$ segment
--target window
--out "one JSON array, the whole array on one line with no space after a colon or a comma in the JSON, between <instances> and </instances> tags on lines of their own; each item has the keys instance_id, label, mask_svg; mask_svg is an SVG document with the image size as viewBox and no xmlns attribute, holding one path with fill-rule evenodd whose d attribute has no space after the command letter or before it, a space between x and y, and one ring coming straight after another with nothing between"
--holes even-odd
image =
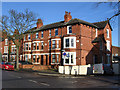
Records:
<instances>
[{"instance_id":1,"label":"window","mask_svg":"<svg viewBox=\"0 0 120 90\"><path fill-rule=\"evenodd\" d=\"M36 43L34 43L33 46L33 50L37 49L36 48Z\"/></svg>"},{"instance_id":2,"label":"window","mask_svg":"<svg viewBox=\"0 0 120 90\"><path fill-rule=\"evenodd\" d=\"M69 39L65 39L66 47L69 47Z\"/></svg>"},{"instance_id":3,"label":"window","mask_svg":"<svg viewBox=\"0 0 120 90\"><path fill-rule=\"evenodd\" d=\"M43 49L43 45L44 46L42 41L41 44L41 49Z\"/></svg>"},{"instance_id":4,"label":"window","mask_svg":"<svg viewBox=\"0 0 120 90\"><path fill-rule=\"evenodd\" d=\"M35 54L33 57L33 63L35 63Z\"/></svg>"},{"instance_id":5,"label":"window","mask_svg":"<svg viewBox=\"0 0 120 90\"><path fill-rule=\"evenodd\" d=\"M26 50L28 50L28 44L26 44Z\"/></svg>"},{"instance_id":6,"label":"window","mask_svg":"<svg viewBox=\"0 0 120 90\"><path fill-rule=\"evenodd\" d=\"M29 50L31 50L31 44L29 44Z\"/></svg>"},{"instance_id":7,"label":"window","mask_svg":"<svg viewBox=\"0 0 120 90\"><path fill-rule=\"evenodd\" d=\"M109 38L109 29L107 29L107 38Z\"/></svg>"},{"instance_id":8,"label":"window","mask_svg":"<svg viewBox=\"0 0 120 90\"><path fill-rule=\"evenodd\" d=\"M59 55L57 53L57 63L59 63Z\"/></svg>"},{"instance_id":9,"label":"window","mask_svg":"<svg viewBox=\"0 0 120 90\"><path fill-rule=\"evenodd\" d=\"M53 40L52 43L52 49L55 49L55 40Z\"/></svg>"},{"instance_id":10,"label":"window","mask_svg":"<svg viewBox=\"0 0 120 90\"><path fill-rule=\"evenodd\" d=\"M37 54L37 63L39 63L39 56Z\"/></svg>"},{"instance_id":11,"label":"window","mask_svg":"<svg viewBox=\"0 0 120 90\"><path fill-rule=\"evenodd\" d=\"M55 29L55 36L59 35L58 34L58 29Z\"/></svg>"},{"instance_id":12,"label":"window","mask_svg":"<svg viewBox=\"0 0 120 90\"><path fill-rule=\"evenodd\" d=\"M71 54L71 63L73 63L73 54Z\"/></svg>"},{"instance_id":13,"label":"window","mask_svg":"<svg viewBox=\"0 0 120 90\"><path fill-rule=\"evenodd\" d=\"M51 38L51 30L49 30L49 35Z\"/></svg>"},{"instance_id":14,"label":"window","mask_svg":"<svg viewBox=\"0 0 120 90\"><path fill-rule=\"evenodd\" d=\"M28 34L28 40L30 40L30 34Z\"/></svg>"},{"instance_id":15,"label":"window","mask_svg":"<svg viewBox=\"0 0 120 90\"><path fill-rule=\"evenodd\" d=\"M51 49L51 41L49 41L49 49Z\"/></svg>"},{"instance_id":16,"label":"window","mask_svg":"<svg viewBox=\"0 0 120 90\"><path fill-rule=\"evenodd\" d=\"M57 39L57 48L59 48L59 41Z\"/></svg>"},{"instance_id":17,"label":"window","mask_svg":"<svg viewBox=\"0 0 120 90\"><path fill-rule=\"evenodd\" d=\"M8 45L8 39L5 39L5 45Z\"/></svg>"},{"instance_id":18,"label":"window","mask_svg":"<svg viewBox=\"0 0 120 90\"><path fill-rule=\"evenodd\" d=\"M107 40L106 43L107 41L107 50L110 51L110 41Z\"/></svg>"},{"instance_id":19,"label":"window","mask_svg":"<svg viewBox=\"0 0 120 90\"><path fill-rule=\"evenodd\" d=\"M71 34L72 32L72 26L67 26L67 34Z\"/></svg>"},{"instance_id":20,"label":"window","mask_svg":"<svg viewBox=\"0 0 120 90\"><path fill-rule=\"evenodd\" d=\"M4 46L4 53L8 53L8 46Z\"/></svg>"},{"instance_id":21,"label":"window","mask_svg":"<svg viewBox=\"0 0 120 90\"><path fill-rule=\"evenodd\" d=\"M115 54L115 56L118 56L118 54Z\"/></svg>"},{"instance_id":22,"label":"window","mask_svg":"<svg viewBox=\"0 0 120 90\"><path fill-rule=\"evenodd\" d=\"M100 45L100 50L103 50L103 44L101 40Z\"/></svg>"},{"instance_id":23,"label":"window","mask_svg":"<svg viewBox=\"0 0 120 90\"><path fill-rule=\"evenodd\" d=\"M55 63L55 55L52 55L52 63Z\"/></svg>"},{"instance_id":24,"label":"window","mask_svg":"<svg viewBox=\"0 0 120 90\"><path fill-rule=\"evenodd\" d=\"M76 37L64 37L64 48L76 48Z\"/></svg>"},{"instance_id":25,"label":"window","mask_svg":"<svg viewBox=\"0 0 120 90\"><path fill-rule=\"evenodd\" d=\"M38 33L36 33L36 38L38 38Z\"/></svg>"},{"instance_id":26,"label":"window","mask_svg":"<svg viewBox=\"0 0 120 90\"><path fill-rule=\"evenodd\" d=\"M41 33L41 38L43 38L43 30Z\"/></svg>"},{"instance_id":27,"label":"window","mask_svg":"<svg viewBox=\"0 0 120 90\"><path fill-rule=\"evenodd\" d=\"M29 59L31 59L31 55L29 55Z\"/></svg>"},{"instance_id":28,"label":"window","mask_svg":"<svg viewBox=\"0 0 120 90\"><path fill-rule=\"evenodd\" d=\"M96 28L96 36L95 36L96 38L98 34L97 30L98 31Z\"/></svg>"},{"instance_id":29,"label":"window","mask_svg":"<svg viewBox=\"0 0 120 90\"><path fill-rule=\"evenodd\" d=\"M72 37L71 42L71 47L74 47L74 39Z\"/></svg>"},{"instance_id":30,"label":"window","mask_svg":"<svg viewBox=\"0 0 120 90\"><path fill-rule=\"evenodd\" d=\"M37 43L37 50L39 50L39 43Z\"/></svg>"},{"instance_id":31,"label":"window","mask_svg":"<svg viewBox=\"0 0 120 90\"><path fill-rule=\"evenodd\" d=\"M66 55L64 59L64 65L75 65L76 63L76 52L66 52Z\"/></svg>"},{"instance_id":32,"label":"window","mask_svg":"<svg viewBox=\"0 0 120 90\"><path fill-rule=\"evenodd\" d=\"M29 56L25 55L25 61L28 61L28 57Z\"/></svg>"}]
</instances>

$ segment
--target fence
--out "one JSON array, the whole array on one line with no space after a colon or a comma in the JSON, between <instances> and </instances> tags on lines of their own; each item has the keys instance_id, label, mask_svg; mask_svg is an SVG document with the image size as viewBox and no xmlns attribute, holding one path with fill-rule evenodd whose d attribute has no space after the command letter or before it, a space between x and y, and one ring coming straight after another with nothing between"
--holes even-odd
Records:
<instances>
[{"instance_id":1,"label":"fence","mask_svg":"<svg viewBox=\"0 0 120 90\"><path fill-rule=\"evenodd\" d=\"M78 75L88 75L93 74L93 66L89 64L88 65L84 65L74 66L59 66L58 69L59 73L64 74Z\"/></svg>"}]
</instances>

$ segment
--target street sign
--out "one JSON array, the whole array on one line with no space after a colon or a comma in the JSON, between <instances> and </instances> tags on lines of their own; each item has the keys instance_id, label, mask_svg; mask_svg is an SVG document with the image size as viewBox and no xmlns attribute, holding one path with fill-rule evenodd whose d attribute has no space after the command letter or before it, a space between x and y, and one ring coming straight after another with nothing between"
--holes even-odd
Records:
<instances>
[{"instance_id":1,"label":"street sign","mask_svg":"<svg viewBox=\"0 0 120 90\"><path fill-rule=\"evenodd\" d=\"M66 56L66 53L64 51L63 55Z\"/></svg>"}]
</instances>

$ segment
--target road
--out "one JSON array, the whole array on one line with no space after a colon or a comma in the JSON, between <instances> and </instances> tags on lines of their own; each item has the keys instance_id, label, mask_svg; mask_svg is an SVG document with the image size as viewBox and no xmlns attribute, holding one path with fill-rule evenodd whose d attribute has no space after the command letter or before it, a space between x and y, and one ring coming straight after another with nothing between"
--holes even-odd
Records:
<instances>
[{"instance_id":1,"label":"road","mask_svg":"<svg viewBox=\"0 0 120 90\"><path fill-rule=\"evenodd\" d=\"M3 69L2 74L2 88L120 88L120 84L117 83L119 83L118 79L119 79L118 77L108 76L104 77L106 76L76 76L78 77L72 76L64 76L66 77L60 76L47 76L39 75L36 73L21 72L9 71L4 71Z\"/></svg>"}]
</instances>

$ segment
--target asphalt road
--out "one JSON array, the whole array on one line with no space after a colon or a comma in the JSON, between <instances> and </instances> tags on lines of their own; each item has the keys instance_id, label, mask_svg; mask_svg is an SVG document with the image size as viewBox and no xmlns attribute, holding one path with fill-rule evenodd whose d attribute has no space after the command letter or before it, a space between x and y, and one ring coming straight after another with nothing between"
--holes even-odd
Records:
<instances>
[{"instance_id":1,"label":"asphalt road","mask_svg":"<svg viewBox=\"0 0 120 90\"><path fill-rule=\"evenodd\" d=\"M120 88L119 79L119 77L115 76L76 76L78 77L72 76L47 76L39 75L36 73L20 72L8 71L4 71L3 69L2 74L2 88Z\"/></svg>"}]
</instances>

